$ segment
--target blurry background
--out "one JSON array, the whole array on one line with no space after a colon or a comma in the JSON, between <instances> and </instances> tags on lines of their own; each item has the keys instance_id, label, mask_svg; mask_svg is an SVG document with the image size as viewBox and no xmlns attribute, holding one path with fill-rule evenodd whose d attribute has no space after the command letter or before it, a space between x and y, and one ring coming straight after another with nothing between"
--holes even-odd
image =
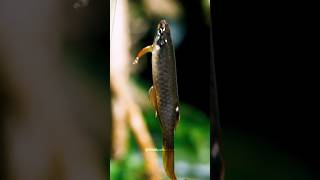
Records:
<instances>
[{"instance_id":1,"label":"blurry background","mask_svg":"<svg viewBox=\"0 0 320 180\"><path fill-rule=\"evenodd\" d=\"M108 2L100 0L90 1L86 7L74 9L73 5L77 1L37 0L24 1L10 0L1 0L0 11L0 124L0 159L1 163L0 174L0 179L31 180L42 180L46 179L57 180L68 179L72 180L105 179L107 172L106 163L108 152L107 142L108 128L107 123L110 119L110 103L107 97L109 83L107 62L108 58L108 20L106 10Z\"/></svg>"},{"instance_id":2,"label":"blurry background","mask_svg":"<svg viewBox=\"0 0 320 180\"><path fill-rule=\"evenodd\" d=\"M152 84L151 53L141 58L137 65L131 65L138 51L144 47L153 43L157 25L163 17L169 22L175 49L180 105L181 120L175 132L175 168L177 177L181 178L185 177L197 179L210 179L210 131L209 108L209 86L210 30L209 26L210 22L209 1L186 2L163 0L156 1L152 0L134 1L127 1L126 10L119 17L127 16L127 26L130 42L120 46L119 41L125 40L125 34L118 35L118 33L123 33L123 29L113 29L119 27L120 21L125 21L124 18L117 18L117 14L122 10L123 5L121 0L111 1L111 17L110 22L111 26L111 39L118 42L111 43L111 59L111 70L119 68L120 57L126 58L125 66L131 72L128 83L131 86L122 88L128 88L142 112L143 117L152 139L156 148L162 148L162 135L159 120L155 118L155 112L150 105L148 97L148 91ZM144 149L140 150L140 143L136 143L138 138L131 126L123 126L118 134L113 137L113 153L110 166L111 179L148 179L148 174L144 159ZM166 179L162 165L162 152L156 152L156 161L162 177L158 177L158 179ZM117 131L120 119L120 115L113 120L113 130ZM115 80L119 85L121 80L119 76L125 76L125 73L119 73L118 76L111 77L111 81ZM113 95L114 102L126 95L115 92ZM114 47L121 47L121 51L114 56L112 54ZM119 143L123 138L123 136L127 136L127 143ZM114 110L113 113L126 113L123 111L118 111ZM123 56L127 48L128 52L128 55ZM124 135L123 131L128 131L128 135ZM127 150L121 150L123 145Z\"/></svg>"},{"instance_id":3,"label":"blurry background","mask_svg":"<svg viewBox=\"0 0 320 180\"><path fill-rule=\"evenodd\" d=\"M217 0L212 2L212 9L216 75L219 101L219 115L222 128L222 139L224 147L224 153L226 164L226 179L265 180L275 179L280 180L314 180L319 179L320 155L318 125L319 114L318 101L319 88L315 88L320 76L314 73L319 71L313 56L318 53L313 43L309 43L308 40L313 40L318 31L313 28L315 19L314 12L319 12L308 3L280 1L274 2L245 0L241 1L231 0Z\"/></svg>"},{"instance_id":4,"label":"blurry background","mask_svg":"<svg viewBox=\"0 0 320 180\"><path fill-rule=\"evenodd\" d=\"M293 50L297 44L292 43L297 39L287 33L293 31L294 27L285 27L287 18L281 18L280 12L272 16L268 8L275 9L262 3L223 1L216 1L212 3L214 47L216 75L218 89L219 117L222 129L223 152L226 165L226 179L298 179L319 179L319 149L317 145L317 126L311 123L314 119L307 107L308 102L302 102L306 93L300 94L310 77L300 79L299 66L302 62L295 64L291 61L294 56ZM175 47L176 51L179 91L181 101L203 112L208 117L208 95L204 92L208 87L205 81L209 81L209 61L204 60L209 57L209 27L204 14L206 10L201 2L185 2L177 3L181 9L176 18L168 18L177 34ZM151 15L147 13L152 8L134 2L129 5L132 19L130 31L132 39L131 54L132 61L139 49L152 43L154 34L154 28L162 16ZM143 85L143 89L148 90L151 84L150 54L140 60L139 66L133 66L133 73L139 73L139 77L132 76L133 80ZM181 140L177 137L176 144L177 149L180 141L184 143L184 151L188 151L192 144L188 145L188 136L200 143L188 129L187 133ZM110 162L115 170L114 174L125 174L123 168L131 164ZM148 126L156 138L153 128L155 121L152 111L146 113L150 118L146 118ZM192 122L187 119L189 115L182 115L181 124L176 131L178 136L179 130L183 131L183 123ZM193 177L201 179L205 177L180 173L177 165L177 175ZM166 10L171 8L161 8L157 3L153 3L157 10ZM181 159L192 165L189 160L192 155ZM162 143L154 137L157 148ZM199 128L195 124L191 124L193 130ZM177 161L180 161L179 156L180 151L177 155ZM291 51L284 48L291 47ZM307 59L302 56L301 61ZM135 176L130 173L129 177ZM202 146L197 144L196 148ZM304 84L299 86L299 82Z\"/></svg>"}]
</instances>

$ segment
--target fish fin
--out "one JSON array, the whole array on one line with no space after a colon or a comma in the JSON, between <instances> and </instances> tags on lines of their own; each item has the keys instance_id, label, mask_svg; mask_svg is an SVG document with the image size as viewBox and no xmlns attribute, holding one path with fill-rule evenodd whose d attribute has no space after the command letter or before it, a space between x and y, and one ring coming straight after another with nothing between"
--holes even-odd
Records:
<instances>
[{"instance_id":1,"label":"fish fin","mask_svg":"<svg viewBox=\"0 0 320 180\"><path fill-rule=\"evenodd\" d=\"M166 173L168 177L172 180L177 180L174 170L174 155L173 134L172 136L168 136L164 135L163 144L163 149L162 153L163 159L163 165Z\"/></svg>"},{"instance_id":2,"label":"fish fin","mask_svg":"<svg viewBox=\"0 0 320 180\"><path fill-rule=\"evenodd\" d=\"M154 47L154 45L151 45L147 46L140 50L137 55L133 63L133 64L137 64L140 58L144 55L149 52L153 52L152 51Z\"/></svg>"},{"instance_id":3,"label":"fish fin","mask_svg":"<svg viewBox=\"0 0 320 180\"><path fill-rule=\"evenodd\" d=\"M157 103L156 94L155 90L153 86L151 86L149 90L149 98L150 102L152 105L155 111L155 115L156 119L158 117L157 108Z\"/></svg>"},{"instance_id":4,"label":"fish fin","mask_svg":"<svg viewBox=\"0 0 320 180\"><path fill-rule=\"evenodd\" d=\"M172 150L168 150L164 149L163 154L163 162L165 171L167 175L171 180L175 180L177 179L174 171L174 151Z\"/></svg>"}]
</instances>

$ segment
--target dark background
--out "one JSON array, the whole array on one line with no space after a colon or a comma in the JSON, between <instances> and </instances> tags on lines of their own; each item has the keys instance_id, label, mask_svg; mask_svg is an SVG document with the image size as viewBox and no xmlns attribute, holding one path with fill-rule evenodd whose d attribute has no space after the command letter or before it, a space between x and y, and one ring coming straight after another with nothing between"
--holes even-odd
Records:
<instances>
[{"instance_id":1,"label":"dark background","mask_svg":"<svg viewBox=\"0 0 320 180\"><path fill-rule=\"evenodd\" d=\"M268 142L271 146L295 159L313 175L319 175L319 165L320 159L317 121L319 120L316 85L319 80L317 76L315 54L314 34L315 30L313 11L310 7L306 7L305 3L262 1L246 1L218 0L212 2L214 48L215 56L215 65L218 93L218 100L222 133L231 128L255 138L257 142ZM227 170L228 175L228 160L231 165L233 160L226 156ZM271 161L276 165L278 160L271 157ZM265 176L270 169L265 169ZM269 158L267 150L264 155ZM243 158L249 160L250 156ZM237 148L232 151L237 153ZM233 141L239 141L240 137ZM292 174L296 172L291 169ZM244 166L247 162L242 162Z\"/></svg>"}]
</instances>

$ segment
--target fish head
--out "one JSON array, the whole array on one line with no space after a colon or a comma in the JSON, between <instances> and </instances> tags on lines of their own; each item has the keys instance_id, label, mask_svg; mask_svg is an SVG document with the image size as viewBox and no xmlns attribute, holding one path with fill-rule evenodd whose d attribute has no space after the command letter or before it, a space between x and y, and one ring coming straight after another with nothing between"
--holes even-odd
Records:
<instances>
[{"instance_id":1,"label":"fish head","mask_svg":"<svg viewBox=\"0 0 320 180\"><path fill-rule=\"evenodd\" d=\"M162 46L166 44L170 41L171 41L170 29L169 25L166 21L165 19L162 19L159 23L157 27L157 33L156 31L155 41L154 43L159 46L161 47Z\"/></svg>"}]
</instances>

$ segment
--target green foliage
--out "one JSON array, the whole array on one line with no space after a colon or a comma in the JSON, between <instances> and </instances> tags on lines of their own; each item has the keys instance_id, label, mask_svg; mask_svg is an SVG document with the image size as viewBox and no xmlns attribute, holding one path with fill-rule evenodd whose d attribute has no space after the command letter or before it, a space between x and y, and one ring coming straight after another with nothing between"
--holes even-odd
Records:
<instances>
[{"instance_id":1,"label":"green foliage","mask_svg":"<svg viewBox=\"0 0 320 180\"><path fill-rule=\"evenodd\" d=\"M191 166L197 164L204 164L209 166L210 158L210 122L208 117L204 113L189 105L181 102L180 109L181 118L175 133L175 162L183 162ZM130 134L130 138L128 154L124 158L122 161L111 161L111 180L124 179L141 179L145 176L144 171L144 163L134 138L132 134ZM151 107L142 112L149 130L157 148L162 148L162 134L159 120L155 118L155 112ZM148 84L135 78L134 80L143 90L144 88L147 95ZM158 152L159 163L162 162L161 152ZM177 176L179 176L179 170L177 167L176 170ZM189 173L183 175L193 175Z\"/></svg>"},{"instance_id":2,"label":"green foliage","mask_svg":"<svg viewBox=\"0 0 320 180\"><path fill-rule=\"evenodd\" d=\"M121 179L132 180L139 179L144 176L144 171L143 162L141 157L140 154L136 153L131 153L127 155L127 157L120 161L116 161L112 160L110 162L110 176L112 180L123 180Z\"/></svg>"}]
</instances>

